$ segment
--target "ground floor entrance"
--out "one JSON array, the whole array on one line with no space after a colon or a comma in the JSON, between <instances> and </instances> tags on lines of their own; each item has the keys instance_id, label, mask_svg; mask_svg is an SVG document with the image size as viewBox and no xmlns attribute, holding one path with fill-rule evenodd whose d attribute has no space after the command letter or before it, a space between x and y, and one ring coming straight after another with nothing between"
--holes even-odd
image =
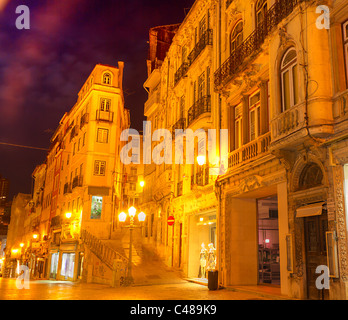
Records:
<instances>
[{"instance_id":1,"label":"ground floor entrance","mask_svg":"<svg viewBox=\"0 0 348 320\"><path fill-rule=\"evenodd\" d=\"M277 196L273 196L257 200L258 238L258 284L267 284L280 285L280 266L279 243L278 211L278 203Z\"/></svg>"}]
</instances>

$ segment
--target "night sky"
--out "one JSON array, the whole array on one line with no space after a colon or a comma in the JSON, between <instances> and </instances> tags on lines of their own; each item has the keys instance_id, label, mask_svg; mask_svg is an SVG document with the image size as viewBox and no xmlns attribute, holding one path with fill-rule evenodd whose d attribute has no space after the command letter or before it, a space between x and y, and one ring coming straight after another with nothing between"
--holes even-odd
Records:
<instances>
[{"instance_id":1,"label":"night sky","mask_svg":"<svg viewBox=\"0 0 348 320\"><path fill-rule=\"evenodd\" d=\"M64 113L70 110L77 100L77 94L86 79L97 63L116 65L118 61L125 61L124 78L125 106L131 110L131 128L142 129L144 103L147 98L147 92L142 88L147 76L146 63L148 48L148 32L151 27L183 22L182 21L195 0L34 0L30 1L0 0L0 175L10 180L10 201L16 193L31 193L32 180L31 175L35 167L46 159L46 151L3 145L5 143L45 148L49 147L51 137ZM17 30L15 23L17 18L16 9L20 5L27 5L30 10L30 30Z\"/></svg>"}]
</instances>

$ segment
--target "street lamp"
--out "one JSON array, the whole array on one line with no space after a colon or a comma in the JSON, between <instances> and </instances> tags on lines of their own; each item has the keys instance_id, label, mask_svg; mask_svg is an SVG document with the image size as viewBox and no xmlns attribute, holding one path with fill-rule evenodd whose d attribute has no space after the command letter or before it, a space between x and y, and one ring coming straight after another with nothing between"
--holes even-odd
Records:
<instances>
[{"instance_id":1,"label":"street lamp","mask_svg":"<svg viewBox=\"0 0 348 320\"><path fill-rule=\"evenodd\" d=\"M133 229L141 226L138 226L134 225L134 220L136 213L136 208L133 206L128 209L128 214L130 218L130 223L128 226L124 226L128 228L129 228L130 232L129 251L129 255L128 266L127 275L125 281L125 285L129 285L133 283L132 270L132 255ZM121 212L118 217L120 222L125 222L127 218L127 214L125 212ZM138 215L138 221L141 222L145 221L146 216L144 212L140 212Z\"/></svg>"}]
</instances>

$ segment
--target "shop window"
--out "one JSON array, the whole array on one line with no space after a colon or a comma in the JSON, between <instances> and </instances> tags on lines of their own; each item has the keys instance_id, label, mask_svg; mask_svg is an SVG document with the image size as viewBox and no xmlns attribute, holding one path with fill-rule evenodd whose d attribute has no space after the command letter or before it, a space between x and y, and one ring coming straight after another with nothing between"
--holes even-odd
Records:
<instances>
[{"instance_id":1,"label":"shop window","mask_svg":"<svg viewBox=\"0 0 348 320\"><path fill-rule=\"evenodd\" d=\"M66 278L71 278L71 280L74 276L74 271L75 257L75 253L63 253L62 256L61 275L62 276Z\"/></svg>"},{"instance_id":2,"label":"shop window","mask_svg":"<svg viewBox=\"0 0 348 320\"><path fill-rule=\"evenodd\" d=\"M230 35L230 53L233 54L238 47L242 44L243 40L243 22L241 21L236 24L236 25L233 29Z\"/></svg>"},{"instance_id":3,"label":"shop window","mask_svg":"<svg viewBox=\"0 0 348 320\"><path fill-rule=\"evenodd\" d=\"M344 50L345 62L346 74L347 88L348 86L348 21L343 24L343 32Z\"/></svg>"},{"instance_id":4,"label":"shop window","mask_svg":"<svg viewBox=\"0 0 348 320\"><path fill-rule=\"evenodd\" d=\"M299 83L298 74L298 66L296 50L294 48L290 48L285 54L282 60L281 65L281 79L282 101L282 112L286 111L298 103L299 98L298 89L298 81Z\"/></svg>"},{"instance_id":5,"label":"shop window","mask_svg":"<svg viewBox=\"0 0 348 320\"><path fill-rule=\"evenodd\" d=\"M103 197L99 196L92 196L91 211L90 219L100 219L101 217L103 202Z\"/></svg>"}]
</instances>

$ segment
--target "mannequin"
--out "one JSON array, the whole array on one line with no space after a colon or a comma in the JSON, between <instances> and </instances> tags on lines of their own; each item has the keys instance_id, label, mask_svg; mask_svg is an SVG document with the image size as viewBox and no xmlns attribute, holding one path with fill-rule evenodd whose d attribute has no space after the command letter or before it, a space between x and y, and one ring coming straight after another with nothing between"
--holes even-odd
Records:
<instances>
[{"instance_id":1,"label":"mannequin","mask_svg":"<svg viewBox=\"0 0 348 320\"><path fill-rule=\"evenodd\" d=\"M200 259L200 278L206 278L205 273L206 273L207 255L207 249L205 247L204 243L201 244Z\"/></svg>"},{"instance_id":2,"label":"mannequin","mask_svg":"<svg viewBox=\"0 0 348 320\"><path fill-rule=\"evenodd\" d=\"M215 270L216 266L216 249L214 247L213 243L209 243L211 244L208 244L209 251L208 252L208 270Z\"/></svg>"}]
</instances>

